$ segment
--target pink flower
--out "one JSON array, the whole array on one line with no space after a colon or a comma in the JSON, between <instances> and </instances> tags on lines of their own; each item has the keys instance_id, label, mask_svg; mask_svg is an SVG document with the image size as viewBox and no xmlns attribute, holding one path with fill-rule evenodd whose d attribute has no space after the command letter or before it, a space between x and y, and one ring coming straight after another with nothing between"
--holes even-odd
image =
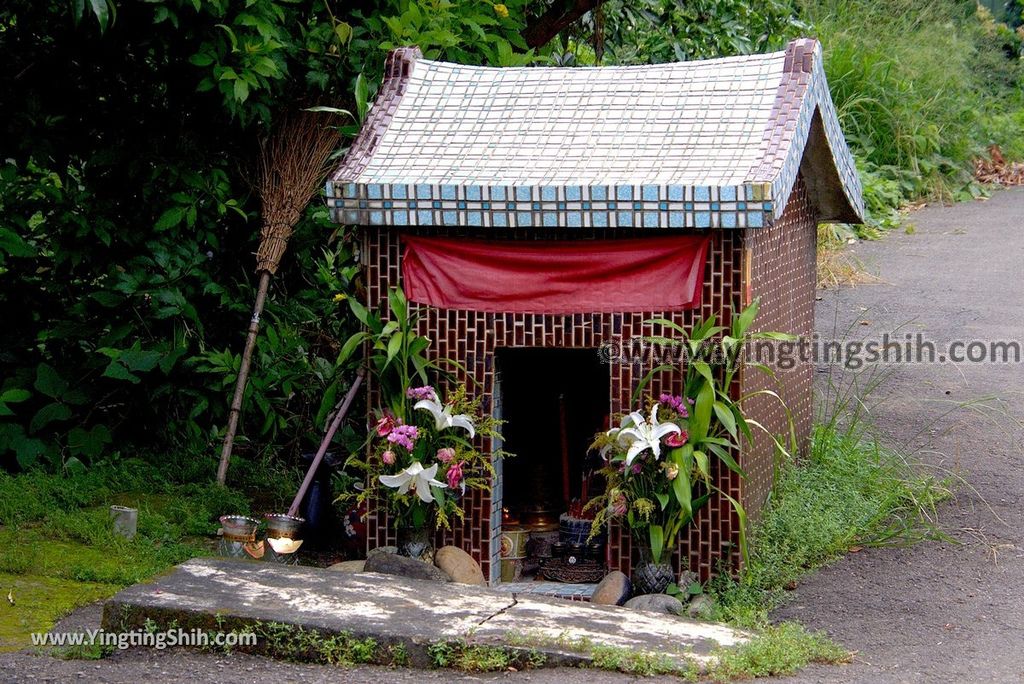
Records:
<instances>
[{"instance_id":1,"label":"pink flower","mask_svg":"<svg viewBox=\"0 0 1024 684\"><path fill-rule=\"evenodd\" d=\"M453 489L457 489L463 477L462 466L464 462L459 462L452 465L448 470L446 476L449 488Z\"/></svg>"},{"instance_id":2,"label":"pink flower","mask_svg":"<svg viewBox=\"0 0 1024 684\"><path fill-rule=\"evenodd\" d=\"M443 463L447 463L451 462L454 458L456 454L455 450L452 448L443 448L437 451L436 458L437 460Z\"/></svg>"},{"instance_id":3,"label":"pink flower","mask_svg":"<svg viewBox=\"0 0 1024 684\"><path fill-rule=\"evenodd\" d=\"M401 446L410 451L414 448L414 443L418 436L418 431L417 427L409 425L396 425L387 436L387 440L392 443Z\"/></svg>"},{"instance_id":4,"label":"pink flower","mask_svg":"<svg viewBox=\"0 0 1024 684\"><path fill-rule=\"evenodd\" d=\"M396 423L394 417L389 413L385 413L378 421L375 426L375 430L380 437L385 437L389 435L395 427Z\"/></svg>"},{"instance_id":5,"label":"pink flower","mask_svg":"<svg viewBox=\"0 0 1024 684\"><path fill-rule=\"evenodd\" d=\"M620 517L625 515L628 509L628 503L625 497L622 493L618 493L611 503L611 512L613 516Z\"/></svg>"},{"instance_id":6,"label":"pink flower","mask_svg":"<svg viewBox=\"0 0 1024 684\"><path fill-rule=\"evenodd\" d=\"M395 453L390 449L383 452L381 456L383 462L388 465L391 465L395 463L396 457Z\"/></svg>"},{"instance_id":7,"label":"pink flower","mask_svg":"<svg viewBox=\"0 0 1024 684\"><path fill-rule=\"evenodd\" d=\"M666 437L665 444L670 447L680 447L684 445L688 438L688 432L684 430L677 434L671 434Z\"/></svg>"},{"instance_id":8,"label":"pink flower","mask_svg":"<svg viewBox=\"0 0 1024 684\"><path fill-rule=\"evenodd\" d=\"M416 401L423 400L437 400L437 396L433 387L429 386L423 386L421 387L409 388L406 393L408 398Z\"/></svg>"},{"instance_id":9,"label":"pink flower","mask_svg":"<svg viewBox=\"0 0 1024 684\"><path fill-rule=\"evenodd\" d=\"M630 472L635 475L640 473L643 468L643 463L638 460L631 466Z\"/></svg>"},{"instance_id":10,"label":"pink flower","mask_svg":"<svg viewBox=\"0 0 1024 684\"><path fill-rule=\"evenodd\" d=\"M659 403L676 412L682 417L684 418L688 417L688 412L682 396L677 395L673 395L666 393L662 393L659 397Z\"/></svg>"}]
</instances>

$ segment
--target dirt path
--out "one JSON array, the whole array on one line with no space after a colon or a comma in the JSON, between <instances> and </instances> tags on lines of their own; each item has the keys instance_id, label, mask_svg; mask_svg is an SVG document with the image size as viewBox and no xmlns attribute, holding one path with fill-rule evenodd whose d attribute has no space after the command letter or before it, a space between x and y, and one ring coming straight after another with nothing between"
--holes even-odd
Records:
<instances>
[{"instance_id":1,"label":"dirt path","mask_svg":"<svg viewBox=\"0 0 1024 684\"><path fill-rule=\"evenodd\" d=\"M809 578L775 617L798 620L813 628L826 630L843 644L860 652L853 665L837 668L812 668L791 681L864 682L1012 682L1024 680L1024 431L1006 415L993 422L968 409L956 409L956 404L990 396L999 397L998 407L1019 421L1024 420L1024 365L930 363L890 366L891 375L877 392L874 422L885 441L907 447L926 463L961 475L956 500L941 509L941 523L958 544L927 543L904 549L869 549L849 556ZM912 216L915 234L894 234L879 242L858 245L853 252L882 278L882 283L823 293L816 312L821 335L869 339L894 331L921 333L941 348L956 340L1015 340L1024 345L1024 188L996 193L989 201L923 209Z\"/></svg>"},{"instance_id":2,"label":"dirt path","mask_svg":"<svg viewBox=\"0 0 1024 684\"><path fill-rule=\"evenodd\" d=\"M843 644L859 652L853 664L840 667L812 667L787 682L1012 682L1024 680L1024 485L1024 430L1006 417L993 422L955 404L990 396L1001 398L1001 408L1018 420L1024 420L1024 365L935 364L893 365L890 377L875 395L874 421L885 440L908 447L929 464L963 476L956 500L943 507L942 524L959 543L926 543L907 549L868 549L852 555L805 580L776 618L799 620L813 628L826 630ZM886 332L921 332L941 348L953 340L1015 340L1024 343L1024 189L997 193L990 201L921 210L912 217L916 234L894 234L879 242L859 245L853 250L884 282L822 294L817 313L819 333L851 340L875 338ZM0 656L0 680L7 681L189 681L253 682L258 681L520 681L592 684L633 681L637 678L601 672L545 670L514 674L481 675L358 668L350 670L275 662L240 654L225 656L183 651L160 652L135 649L96 663L14 654ZM823 388L827 373L818 373Z\"/></svg>"}]
</instances>

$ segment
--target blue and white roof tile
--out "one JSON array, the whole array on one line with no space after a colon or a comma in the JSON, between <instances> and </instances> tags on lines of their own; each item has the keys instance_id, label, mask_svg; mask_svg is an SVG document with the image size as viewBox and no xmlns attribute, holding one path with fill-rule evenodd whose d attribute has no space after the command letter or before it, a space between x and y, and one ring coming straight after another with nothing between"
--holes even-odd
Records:
<instances>
[{"instance_id":1,"label":"blue and white roof tile","mask_svg":"<svg viewBox=\"0 0 1024 684\"><path fill-rule=\"evenodd\" d=\"M812 134L813 115L818 111L839 184L818 183L815 191L841 193L821 205L833 208L822 220L858 221L863 215L861 187L830 98L817 41L800 40L782 52L703 61L632 67L568 68L501 68L473 67L423 60L415 48L396 49L389 57L384 83L364 128L327 186L328 201L337 222L363 225L564 228L757 228L781 216Z\"/></svg>"}]
</instances>

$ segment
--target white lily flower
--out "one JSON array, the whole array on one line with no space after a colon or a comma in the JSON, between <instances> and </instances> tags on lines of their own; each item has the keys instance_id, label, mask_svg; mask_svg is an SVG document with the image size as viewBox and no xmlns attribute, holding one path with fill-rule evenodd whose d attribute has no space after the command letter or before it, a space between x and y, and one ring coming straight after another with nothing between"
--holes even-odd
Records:
<instances>
[{"instance_id":1,"label":"white lily flower","mask_svg":"<svg viewBox=\"0 0 1024 684\"><path fill-rule=\"evenodd\" d=\"M468 431L471 440L475 435L475 429L470 416L463 414L452 415L452 408L448 405L442 405L439 401L435 400L424 399L419 401L414 405L414 409L419 410L427 410L432 414L435 420L436 429L439 431L453 427L460 427Z\"/></svg>"},{"instance_id":2,"label":"white lily flower","mask_svg":"<svg viewBox=\"0 0 1024 684\"><path fill-rule=\"evenodd\" d=\"M412 490L416 493L423 502L428 503L434 502L434 497L430 487L445 487L445 484L434 479L438 469L438 463L433 464L430 468L424 468L419 461L415 461L407 468L395 475L379 475L380 482L386 486L398 489L398 494L404 494Z\"/></svg>"},{"instance_id":3,"label":"white lily flower","mask_svg":"<svg viewBox=\"0 0 1024 684\"><path fill-rule=\"evenodd\" d=\"M625 461L627 468L637 456L647 449L651 450L656 460L660 458L661 448L661 439L670 434L680 434L681 428L673 423L659 423L657 415L660 404L656 403L652 409L649 422L645 420L643 415L638 411L632 412L622 420L620 428L609 430L607 434L616 437L620 446L628 447Z\"/></svg>"}]
</instances>

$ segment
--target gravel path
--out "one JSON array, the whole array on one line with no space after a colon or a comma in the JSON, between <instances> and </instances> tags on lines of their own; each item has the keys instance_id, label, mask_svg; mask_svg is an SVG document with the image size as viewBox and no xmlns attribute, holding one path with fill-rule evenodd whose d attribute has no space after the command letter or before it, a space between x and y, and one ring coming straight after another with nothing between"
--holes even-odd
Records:
<instances>
[{"instance_id":1,"label":"gravel path","mask_svg":"<svg viewBox=\"0 0 1024 684\"><path fill-rule=\"evenodd\" d=\"M808 668L790 682L1007 682L1024 680L1024 514L1019 502L1024 489L1024 429L1018 421L1024 421L1024 365L930 363L892 366L888 380L874 393L873 421L886 441L903 446L934 467L963 478L954 501L942 507L942 525L958 543L927 543L904 549L865 549L808 578L776 616L823 630L859 653L851 666ZM954 340L1024 340L1024 188L996 193L990 201L924 209L912 216L915 234L894 234L879 242L859 244L852 250L883 282L822 293L817 312L819 333L851 340L874 338L886 332L921 332L941 347ZM22 653L0 655L0 681L216 682L354 682L495 681L588 684L635 681L634 677L583 670L545 670L487 675L358 668L348 670L277 662L240 654L227 656L177 650L162 652L139 649L118 653L100 662L65 661ZM993 421L956 404L994 396L992 405L1007 413Z\"/></svg>"}]
</instances>

